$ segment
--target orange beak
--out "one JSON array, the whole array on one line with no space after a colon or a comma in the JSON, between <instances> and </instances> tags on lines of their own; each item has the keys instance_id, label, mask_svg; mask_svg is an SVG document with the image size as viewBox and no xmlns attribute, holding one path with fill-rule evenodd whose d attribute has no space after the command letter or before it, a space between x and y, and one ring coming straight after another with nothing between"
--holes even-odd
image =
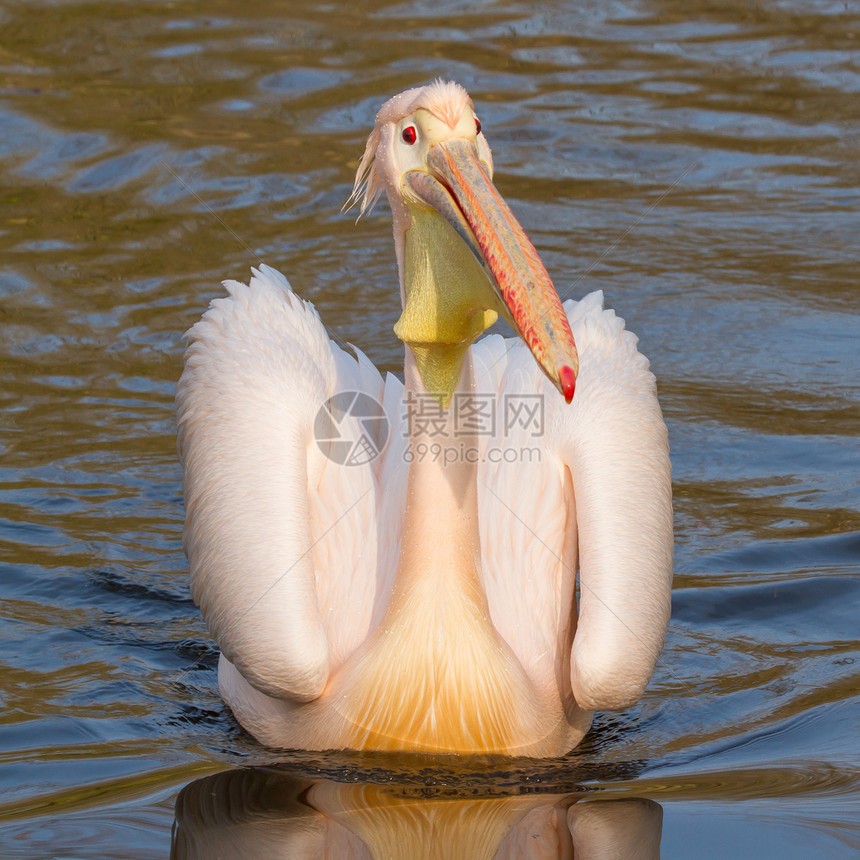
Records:
<instances>
[{"instance_id":1,"label":"orange beak","mask_svg":"<svg viewBox=\"0 0 860 860\"><path fill-rule=\"evenodd\" d=\"M465 242L485 271L501 306L497 308L524 340L546 375L570 403L572 399L579 365L577 351L567 318L548 274L533 245L488 176L478 157L474 142L464 138L452 138L430 146L427 161L432 172L412 170L405 174L403 181L411 195L438 212Z\"/></svg>"}]
</instances>

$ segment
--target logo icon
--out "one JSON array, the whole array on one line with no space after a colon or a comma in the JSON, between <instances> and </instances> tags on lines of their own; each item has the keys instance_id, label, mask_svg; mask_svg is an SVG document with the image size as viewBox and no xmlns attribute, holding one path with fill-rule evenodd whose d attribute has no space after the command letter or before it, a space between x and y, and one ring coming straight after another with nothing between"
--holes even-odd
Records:
<instances>
[{"instance_id":1,"label":"logo icon","mask_svg":"<svg viewBox=\"0 0 860 860\"><path fill-rule=\"evenodd\" d=\"M340 465L353 466L367 464L376 458L384 448L389 436L389 422L381 404L371 396L363 392L347 391L335 394L320 407L314 422L314 437L320 449L328 459Z\"/></svg>"}]
</instances>

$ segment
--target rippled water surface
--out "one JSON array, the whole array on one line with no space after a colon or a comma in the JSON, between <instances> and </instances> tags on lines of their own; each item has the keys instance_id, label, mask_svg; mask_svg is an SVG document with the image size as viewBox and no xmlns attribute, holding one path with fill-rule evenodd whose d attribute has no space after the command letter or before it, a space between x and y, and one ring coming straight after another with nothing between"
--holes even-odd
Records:
<instances>
[{"instance_id":1,"label":"rippled water surface","mask_svg":"<svg viewBox=\"0 0 860 860\"><path fill-rule=\"evenodd\" d=\"M860 851L858 430L860 186L860 10L852 2L721 2L393 3L61 2L7 2L0 11L0 321L0 483L0 762L0 855L7 857L168 857L176 816L175 856L301 856L295 839L327 820L330 850L351 840L393 857L395 834L413 827L401 856L447 856L446 838L465 856L484 856L560 832L558 850L605 857L587 841L599 833L665 857L856 857ZM214 648L188 592L181 538L183 512L172 403L185 332L229 277L244 278L259 259L282 268L340 341L356 343L384 369L398 370L402 349L390 330L400 308L386 208L359 222L340 213L376 109L387 96L441 74L469 88L496 156L497 183L537 245L563 298L600 288L639 338L657 376L672 443L677 538L674 613L664 657L642 703L625 713L600 716L583 746L559 761L506 763L335 756L274 757L239 730L217 695Z\"/></svg>"}]
</instances>

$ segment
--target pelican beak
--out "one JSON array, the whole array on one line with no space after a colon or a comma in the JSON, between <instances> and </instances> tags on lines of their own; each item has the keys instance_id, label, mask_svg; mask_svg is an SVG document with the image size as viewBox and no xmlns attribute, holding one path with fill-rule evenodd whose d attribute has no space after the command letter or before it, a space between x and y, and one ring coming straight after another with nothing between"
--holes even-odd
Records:
<instances>
[{"instance_id":1,"label":"pelican beak","mask_svg":"<svg viewBox=\"0 0 860 860\"><path fill-rule=\"evenodd\" d=\"M478 156L474 143L466 138L450 138L431 145L427 154L428 170L414 169L404 174L402 182L410 197L438 212L464 241L487 274L496 302L492 308L502 314L525 341L543 371L570 404L579 367L577 350L566 315L548 274L533 245L490 179Z\"/></svg>"}]
</instances>

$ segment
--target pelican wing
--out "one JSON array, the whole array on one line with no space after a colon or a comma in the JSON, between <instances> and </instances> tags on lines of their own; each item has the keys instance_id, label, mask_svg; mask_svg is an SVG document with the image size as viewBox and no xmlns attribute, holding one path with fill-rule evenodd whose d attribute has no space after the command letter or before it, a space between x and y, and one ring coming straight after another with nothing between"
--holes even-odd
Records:
<instances>
[{"instance_id":1,"label":"pelican wing","mask_svg":"<svg viewBox=\"0 0 860 860\"><path fill-rule=\"evenodd\" d=\"M229 296L215 301L188 334L185 368L177 388L177 416L186 508L185 548L190 564L192 593L223 653L253 686L271 696L307 701L320 695L332 668L366 636L376 587L376 483L371 462L348 466L332 461L313 435L319 411L336 392L366 390L378 401L383 397L383 381L365 358L357 361L330 341L313 307L293 294L284 276L264 265L247 285L226 281ZM339 431L348 433L352 417L343 415Z\"/></svg>"},{"instance_id":2,"label":"pelican wing","mask_svg":"<svg viewBox=\"0 0 860 860\"><path fill-rule=\"evenodd\" d=\"M577 703L584 709L617 709L629 706L642 695L663 645L670 612L673 546L671 484L667 435L647 359L637 351L638 340L612 311L602 309L602 293L595 293L564 306L580 353L580 369L573 402L568 406L537 368L520 341L486 338L474 348L477 386L497 393L498 416L494 435L485 440L479 477L481 538L488 600L494 623L533 678L551 684L554 672L566 665L571 634L576 630L569 655L570 681ZM572 618L574 574L579 566L579 616Z\"/></svg>"}]
</instances>

